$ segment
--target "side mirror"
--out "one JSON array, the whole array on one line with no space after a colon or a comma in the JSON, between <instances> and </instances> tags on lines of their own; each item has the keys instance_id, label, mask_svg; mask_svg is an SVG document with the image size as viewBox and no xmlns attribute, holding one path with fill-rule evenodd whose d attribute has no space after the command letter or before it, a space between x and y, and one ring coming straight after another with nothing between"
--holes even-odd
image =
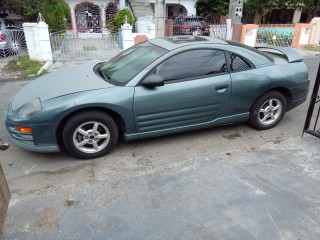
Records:
<instances>
[{"instance_id":1,"label":"side mirror","mask_svg":"<svg viewBox=\"0 0 320 240\"><path fill-rule=\"evenodd\" d=\"M159 86L163 86L164 84L164 79L162 77L155 75L148 75L141 83L142 86L149 88L153 88Z\"/></svg>"}]
</instances>

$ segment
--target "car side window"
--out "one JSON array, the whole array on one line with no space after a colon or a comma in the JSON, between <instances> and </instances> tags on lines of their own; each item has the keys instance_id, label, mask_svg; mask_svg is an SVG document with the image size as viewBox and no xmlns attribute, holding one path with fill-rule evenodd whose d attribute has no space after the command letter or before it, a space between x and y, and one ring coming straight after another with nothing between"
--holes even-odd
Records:
<instances>
[{"instance_id":1,"label":"car side window","mask_svg":"<svg viewBox=\"0 0 320 240\"><path fill-rule=\"evenodd\" d=\"M242 71L247 70L252 68L251 64L246 60L238 55L230 52L230 70L233 71Z\"/></svg>"},{"instance_id":2,"label":"car side window","mask_svg":"<svg viewBox=\"0 0 320 240\"><path fill-rule=\"evenodd\" d=\"M204 49L199 49L197 50L192 50L181 53L174 56L168 59L159 65L152 73L156 75L162 77L165 81L185 79L204 77L209 75L222 73L227 72L226 61L224 52L220 50Z\"/></svg>"}]
</instances>

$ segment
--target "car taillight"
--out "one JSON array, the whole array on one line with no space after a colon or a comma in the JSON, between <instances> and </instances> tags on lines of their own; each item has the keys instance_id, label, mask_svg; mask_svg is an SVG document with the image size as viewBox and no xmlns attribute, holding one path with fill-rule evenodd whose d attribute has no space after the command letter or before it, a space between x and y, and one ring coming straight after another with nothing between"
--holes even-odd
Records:
<instances>
[{"instance_id":1,"label":"car taillight","mask_svg":"<svg viewBox=\"0 0 320 240\"><path fill-rule=\"evenodd\" d=\"M211 30L210 29L210 27L208 26L204 26L204 29L207 31Z\"/></svg>"},{"instance_id":2,"label":"car taillight","mask_svg":"<svg viewBox=\"0 0 320 240\"><path fill-rule=\"evenodd\" d=\"M0 42L6 42L7 41L7 37L6 34L2 33L0 35Z\"/></svg>"},{"instance_id":3,"label":"car taillight","mask_svg":"<svg viewBox=\"0 0 320 240\"><path fill-rule=\"evenodd\" d=\"M191 27L189 26L182 26L181 29L185 31L190 31L191 29Z\"/></svg>"}]
</instances>

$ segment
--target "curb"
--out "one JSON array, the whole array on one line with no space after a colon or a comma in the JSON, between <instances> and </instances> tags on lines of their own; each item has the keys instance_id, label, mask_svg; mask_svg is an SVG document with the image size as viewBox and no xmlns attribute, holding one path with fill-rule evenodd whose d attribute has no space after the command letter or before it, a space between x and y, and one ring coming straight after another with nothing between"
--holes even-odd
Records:
<instances>
[{"instance_id":1,"label":"curb","mask_svg":"<svg viewBox=\"0 0 320 240\"><path fill-rule=\"evenodd\" d=\"M36 75L39 76L44 70L48 70L48 69L52 64L54 62L50 61L47 61L40 69L37 73Z\"/></svg>"}]
</instances>

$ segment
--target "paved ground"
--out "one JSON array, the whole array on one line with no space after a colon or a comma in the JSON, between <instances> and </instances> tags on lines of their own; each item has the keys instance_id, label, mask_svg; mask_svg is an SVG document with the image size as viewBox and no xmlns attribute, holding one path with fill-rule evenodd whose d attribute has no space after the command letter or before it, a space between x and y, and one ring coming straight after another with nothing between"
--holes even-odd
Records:
<instances>
[{"instance_id":1,"label":"paved ground","mask_svg":"<svg viewBox=\"0 0 320 240\"><path fill-rule=\"evenodd\" d=\"M143 149L136 149L136 156L120 153L99 160L77 163L67 162L65 168L55 169L56 161L65 161L54 156L47 156L45 161L50 162L51 168L39 170L39 161L29 169L21 169L23 174L10 180L15 186L4 231L3 239L267 239L319 239L320 235L319 202L320 188L319 140L311 137L288 139L277 146L272 143L264 145L251 152L235 151L227 155L204 158L183 153L178 157L167 156L166 160L143 155ZM26 154L23 159L30 162L32 155ZM64 184L55 186L57 179ZM23 188L27 184L28 192ZM36 181L39 176L42 181Z\"/></svg>"},{"instance_id":2,"label":"paved ground","mask_svg":"<svg viewBox=\"0 0 320 240\"><path fill-rule=\"evenodd\" d=\"M120 141L115 151L104 157L89 161L79 161L62 152L58 154L40 154L27 152L14 146L0 156L12 193L12 198L4 228L3 239L244 239L320 239L320 156L319 139L308 135L300 138L307 107L307 103L288 113L278 127L267 131L256 131L245 124L241 124L127 143ZM3 126L4 110L11 97L28 81L0 83L0 97L3 104L0 107L0 135L10 140ZM306 56L305 60L310 71L310 78L314 80L319 58Z\"/></svg>"}]
</instances>

